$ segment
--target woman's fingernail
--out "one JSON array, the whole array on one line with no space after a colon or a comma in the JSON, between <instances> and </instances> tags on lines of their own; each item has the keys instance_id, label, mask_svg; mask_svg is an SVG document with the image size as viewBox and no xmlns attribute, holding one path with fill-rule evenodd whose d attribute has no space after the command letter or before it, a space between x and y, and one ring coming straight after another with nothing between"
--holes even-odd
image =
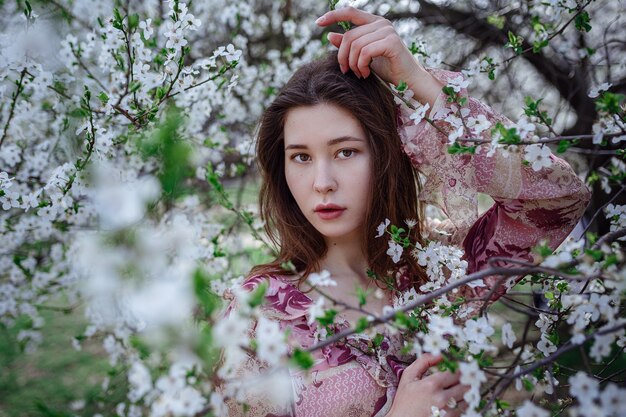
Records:
<instances>
[{"instance_id":1,"label":"woman's fingernail","mask_svg":"<svg viewBox=\"0 0 626 417\"><path fill-rule=\"evenodd\" d=\"M325 20L325 16L323 16L325 15L321 16L318 18L317 19L315 22L316 24L320 24L321 23Z\"/></svg>"}]
</instances>

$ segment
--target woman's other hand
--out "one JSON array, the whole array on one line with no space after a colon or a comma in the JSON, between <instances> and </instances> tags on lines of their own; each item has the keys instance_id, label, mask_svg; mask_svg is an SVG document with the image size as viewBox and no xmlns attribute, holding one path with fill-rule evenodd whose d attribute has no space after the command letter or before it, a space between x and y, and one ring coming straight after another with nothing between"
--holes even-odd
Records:
<instances>
[{"instance_id":1,"label":"woman's other hand","mask_svg":"<svg viewBox=\"0 0 626 417\"><path fill-rule=\"evenodd\" d=\"M432 407L436 407L440 410L445 410L445 417L460 417L464 410L463 394L468 390L467 386L460 384L460 373L443 372L427 375L428 369L442 361L441 357L428 354L423 354L404 370L390 411L386 417L431 417L433 411Z\"/></svg>"},{"instance_id":2,"label":"woman's other hand","mask_svg":"<svg viewBox=\"0 0 626 417\"><path fill-rule=\"evenodd\" d=\"M382 79L395 85L405 82L414 93L414 97L423 104L428 103L432 107L443 85L427 72L413 56L395 30L389 20L351 7L347 7L325 13L315 22L320 26L328 26L341 21L347 21L357 26L342 34L332 32L328 34L329 42L338 48L338 62L343 73L352 70L357 77L369 77L372 69Z\"/></svg>"}]
</instances>

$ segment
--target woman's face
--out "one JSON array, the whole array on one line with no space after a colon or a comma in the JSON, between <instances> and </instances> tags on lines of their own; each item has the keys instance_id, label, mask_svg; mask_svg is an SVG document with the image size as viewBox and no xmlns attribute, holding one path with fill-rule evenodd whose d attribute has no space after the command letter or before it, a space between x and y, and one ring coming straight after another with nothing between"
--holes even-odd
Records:
<instances>
[{"instance_id":1,"label":"woman's face","mask_svg":"<svg viewBox=\"0 0 626 417\"><path fill-rule=\"evenodd\" d=\"M287 113L284 129L285 155L285 174L288 186L305 218L326 238L327 243L360 238L370 198L371 170L371 154L366 133L357 120L349 111L332 104L320 104L312 106L305 106L292 109Z\"/></svg>"}]
</instances>

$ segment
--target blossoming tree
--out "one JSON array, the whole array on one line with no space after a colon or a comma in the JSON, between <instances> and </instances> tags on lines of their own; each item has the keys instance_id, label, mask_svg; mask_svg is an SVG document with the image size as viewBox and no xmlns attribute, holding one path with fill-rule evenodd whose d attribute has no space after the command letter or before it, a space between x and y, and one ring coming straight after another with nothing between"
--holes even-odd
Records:
<instances>
[{"instance_id":1,"label":"blossoming tree","mask_svg":"<svg viewBox=\"0 0 626 417\"><path fill-rule=\"evenodd\" d=\"M594 189L593 202L583 222L555 254L540 244L534 262L518 262L514 268L501 268L495 258L487 269L469 275L461 250L431 241L426 247L410 247L404 236L416 224L381 224L377 238L389 239L389 257L415 256L432 280L420 293L409 291L381 316L368 315L366 305L342 305L325 290L335 282L327 273L309 279L325 296L309 309L310 322L330 330L338 310L355 309L364 314L355 329L320 332L318 343L307 350L290 349L276 323L263 317L264 286L250 293L238 288L250 266L272 255L253 205L241 202L246 185L253 179L254 126L261 112L300 63L314 59L330 47L314 21L329 5L322 1L140 1L1 1L3 28L0 39L0 327L16 330L14 342L28 354L39 347L47 309L86 316L85 329L66 343L78 350L84 343L101 343L113 369L128 383L123 402L110 403L106 382L99 397L74 405L72 414L163 415L225 415L227 401L246 402L246 391L270 386L267 396L279 397L285 390L285 368L310 366L310 353L355 333L369 334L375 346L380 325L405 333L407 352L444 354L443 369L460 370L463 383L469 385L467 415L547 416L560 414L618 416L626 407L623 387L626 339L623 300L626 289L626 270L623 247L626 228L624 197L626 124L626 79L623 4L619 1L552 0L539 3L474 0L453 3L356 1L354 5L391 18L413 53L429 67L451 68L464 74L443 88L459 112L443 116L451 126L448 149L451 154L523 150L525 159L535 172L551 164L548 146L567 159ZM455 290L489 275L523 278L496 304L454 297ZM517 121L511 125L492 125L484 118L464 119L462 89L468 88ZM236 369L250 355L269 365L254 381L237 379ZM224 292L235 298L237 307L224 319ZM428 108L413 105L412 122L425 120ZM579 368L561 360L576 351L583 365ZM407 86L390 86L401 104ZM444 42L454 35L464 48L452 48ZM469 302L476 311L464 318L460 314ZM492 133L489 142L480 138L485 130ZM257 323L254 339L249 331L252 321Z\"/></svg>"}]
</instances>

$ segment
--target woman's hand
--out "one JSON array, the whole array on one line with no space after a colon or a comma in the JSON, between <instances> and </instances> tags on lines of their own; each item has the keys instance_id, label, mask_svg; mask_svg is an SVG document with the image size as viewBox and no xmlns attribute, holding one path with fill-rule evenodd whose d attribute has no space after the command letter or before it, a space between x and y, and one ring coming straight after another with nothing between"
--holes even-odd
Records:
<instances>
[{"instance_id":1,"label":"woman's hand","mask_svg":"<svg viewBox=\"0 0 626 417\"><path fill-rule=\"evenodd\" d=\"M339 48L338 55L338 62L343 73L352 70L357 77L369 77L372 69L382 79L395 85L405 82L414 93L414 97L423 104L428 103L432 107L443 86L423 68L413 56L395 30L389 20L351 7L347 7L325 13L315 22L320 26L326 26L343 21L348 21L358 26L342 34L330 32L327 37L333 45Z\"/></svg>"},{"instance_id":2,"label":"woman's hand","mask_svg":"<svg viewBox=\"0 0 626 417\"><path fill-rule=\"evenodd\" d=\"M459 417L464 409L463 395L468 389L466 385L461 385L459 381L460 377L459 373L445 372L424 376L428 369L441 361L442 357L425 354L416 360L404 370L390 411L386 417L431 417L433 406L445 411L445 417Z\"/></svg>"}]
</instances>

